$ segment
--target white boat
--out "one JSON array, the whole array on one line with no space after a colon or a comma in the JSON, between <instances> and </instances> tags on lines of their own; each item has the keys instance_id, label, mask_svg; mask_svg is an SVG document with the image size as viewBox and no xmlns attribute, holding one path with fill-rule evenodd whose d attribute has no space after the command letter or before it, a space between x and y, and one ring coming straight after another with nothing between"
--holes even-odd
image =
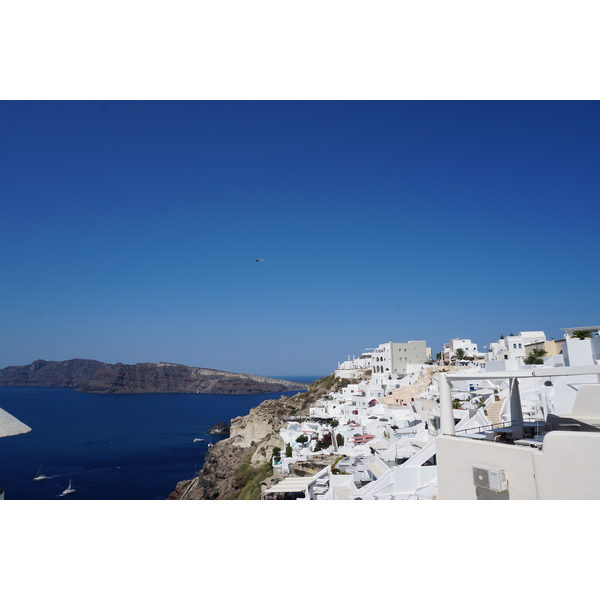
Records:
<instances>
[{"instance_id":1,"label":"white boat","mask_svg":"<svg viewBox=\"0 0 600 600\"><path fill-rule=\"evenodd\" d=\"M36 475L33 479L34 481L38 481L47 480L48 478L47 476L41 473L41 470L42 466L41 464Z\"/></svg>"},{"instance_id":2,"label":"white boat","mask_svg":"<svg viewBox=\"0 0 600 600\"><path fill-rule=\"evenodd\" d=\"M205 441L201 438L196 438L195 437L194 442L200 442Z\"/></svg>"},{"instance_id":3,"label":"white boat","mask_svg":"<svg viewBox=\"0 0 600 600\"><path fill-rule=\"evenodd\" d=\"M61 495L63 496L74 493L77 491L75 489L71 487L71 480L69 480L69 484L68 488L63 491Z\"/></svg>"}]
</instances>

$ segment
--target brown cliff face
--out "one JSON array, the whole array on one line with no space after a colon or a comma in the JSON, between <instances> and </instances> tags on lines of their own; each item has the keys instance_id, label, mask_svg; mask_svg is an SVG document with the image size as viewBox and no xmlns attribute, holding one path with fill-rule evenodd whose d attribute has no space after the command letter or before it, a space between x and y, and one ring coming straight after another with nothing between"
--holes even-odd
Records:
<instances>
[{"instance_id":1,"label":"brown cliff face","mask_svg":"<svg viewBox=\"0 0 600 600\"><path fill-rule=\"evenodd\" d=\"M214 500L226 498L236 491L235 479L233 475L237 467L249 452L248 448L234 446L231 438L219 442L207 451L202 470L197 478L179 482L173 492L169 495L168 499L176 500L180 499L193 500Z\"/></svg>"},{"instance_id":2,"label":"brown cliff face","mask_svg":"<svg viewBox=\"0 0 600 600\"><path fill-rule=\"evenodd\" d=\"M273 448L278 447L284 452L283 441L279 435L279 430L287 426L286 415L308 415L310 406L325 393L333 390L332 385L326 386L320 380L313 383L306 392L290 397L283 396L279 399L269 399L252 409L249 414L232 420L230 438L220 441L207 451L203 467L197 478L178 483L167 499L204 500L219 500L234 496L240 491L239 478L235 475L242 462L248 460L255 467L260 467L271 460Z\"/></svg>"},{"instance_id":3,"label":"brown cliff face","mask_svg":"<svg viewBox=\"0 0 600 600\"><path fill-rule=\"evenodd\" d=\"M0 370L0 385L13 386L74 387L83 392L120 394L139 393L195 393L218 394L253 394L292 391L304 388L302 384L255 375L242 374L167 363L110 364L97 361L81 359L74 359L66 361L47 361L39 360L26 366L10 367Z\"/></svg>"},{"instance_id":4,"label":"brown cliff face","mask_svg":"<svg viewBox=\"0 0 600 600\"><path fill-rule=\"evenodd\" d=\"M73 359L65 361L53 361L37 360L26 366L10 366L0 370L0 386L32 386L55 387L76 387L87 382L98 368L106 365L99 361L83 359Z\"/></svg>"}]
</instances>

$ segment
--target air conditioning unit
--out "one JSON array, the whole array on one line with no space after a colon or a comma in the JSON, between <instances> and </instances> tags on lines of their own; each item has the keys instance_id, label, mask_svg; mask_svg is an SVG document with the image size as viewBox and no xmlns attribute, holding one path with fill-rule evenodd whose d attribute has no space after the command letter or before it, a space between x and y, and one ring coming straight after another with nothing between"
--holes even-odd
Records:
<instances>
[{"instance_id":1,"label":"air conditioning unit","mask_svg":"<svg viewBox=\"0 0 600 600\"><path fill-rule=\"evenodd\" d=\"M473 478L475 486L490 490L496 492L501 492L507 490L508 486L506 476L503 469L490 468L477 466L473 466Z\"/></svg>"}]
</instances>

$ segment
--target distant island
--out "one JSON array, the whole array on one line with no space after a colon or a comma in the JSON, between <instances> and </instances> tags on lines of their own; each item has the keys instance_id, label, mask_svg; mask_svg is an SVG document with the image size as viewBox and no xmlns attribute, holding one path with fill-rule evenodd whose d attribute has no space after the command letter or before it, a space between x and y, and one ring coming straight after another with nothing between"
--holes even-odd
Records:
<instances>
[{"instance_id":1,"label":"distant island","mask_svg":"<svg viewBox=\"0 0 600 600\"><path fill-rule=\"evenodd\" d=\"M266 377L258 375L242 374L163 362L153 363L141 363L130 365L121 363L111 364L93 360L81 359L72 359L64 361L53 361L37 360L26 366L10 366L0 370L0 386L70 387L86 393L128 394L135 393L192 393L215 394L240 394L244 395L302 390L307 384Z\"/></svg>"}]
</instances>

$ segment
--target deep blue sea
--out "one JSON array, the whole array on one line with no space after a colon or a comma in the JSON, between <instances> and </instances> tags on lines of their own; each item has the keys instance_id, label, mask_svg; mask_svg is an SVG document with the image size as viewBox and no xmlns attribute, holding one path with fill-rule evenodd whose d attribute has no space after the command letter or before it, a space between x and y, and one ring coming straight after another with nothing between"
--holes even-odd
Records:
<instances>
[{"instance_id":1,"label":"deep blue sea","mask_svg":"<svg viewBox=\"0 0 600 600\"><path fill-rule=\"evenodd\" d=\"M215 443L224 437L206 434L206 430L217 423L248 414L249 410L268 398L279 398L283 393L251 395L174 394L86 394L67 388L17 387L0 387L0 407L30 427L32 432L15 436L0 438L0 488L5 489L5 500L165 500L179 481L192 478L202 466L208 442ZM305 389L316 377L288 377L299 382L299 389ZM69 478L77 493L61 497L61 492L69 485ZM49 480L33 482L40 466ZM203 442L194 442L194 438L204 438Z\"/></svg>"}]
</instances>

